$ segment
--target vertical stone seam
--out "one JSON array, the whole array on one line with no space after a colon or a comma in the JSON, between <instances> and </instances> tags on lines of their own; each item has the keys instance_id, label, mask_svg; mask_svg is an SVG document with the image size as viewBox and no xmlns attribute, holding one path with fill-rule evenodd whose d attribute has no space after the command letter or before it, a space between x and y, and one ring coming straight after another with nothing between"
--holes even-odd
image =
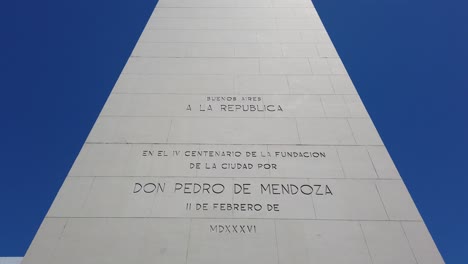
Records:
<instances>
[{"instance_id":1,"label":"vertical stone seam","mask_svg":"<svg viewBox=\"0 0 468 264\"><path fill-rule=\"evenodd\" d=\"M289 79L289 75L284 75L286 79L288 87L288 91L289 95L292 95L291 88L290 80ZM283 48L282 51L283 53Z\"/></svg>"},{"instance_id":2,"label":"vertical stone seam","mask_svg":"<svg viewBox=\"0 0 468 264\"><path fill-rule=\"evenodd\" d=\"M330 84L333 91L334 96L335 95L337 94L332 80L331 81L330 75L326 75L327 78L329 83Z\"/></svg>"},{"instance_id":3,"label":"vertical stone seam","mask_svg":"<svg viewBox=\"0 0 468 264\"><path fill-rule=\"evenodd\" d=\"M278 241L277 223L277 220L275 219L272 221L274 222L275 236L276 251L277 253L276 257L277 259L277 264L281 263L280 262L279 250Z\"/></svg>"},{"instance_id":4,"label":"vertical stone seam","mask_svg":"<svg viewBox=\"0 0 468 264\"><path fill-rule=\"evenodd\" d=\"M327 115L326 111L325 106L324 107L323 101L322 99L323 95L318 95L322 108L324 115L325 118L329 116Z\"/></svg>"},{"instance_id":5,"label":"vertical stone seam","mask_svg":"<svg viewBox=\"0 0 468 264\"><path fill-rule=\"evenodd\" d=\"M89 198L89 196L93 187L95 182L96 176L94 176L91 183L89 188L88 189L86 196L86 197L81 205L80 209L80 213L79 217L81 217L81 214L85 206L86 205Z\"/></svg>"},{"instance_id":6,"label":"vertical stone seam","mask_svg":"<svg viewBox=\"0 0 468 264\"><path fill-rule=\"evenodd\" d=\"M370 257L371 263L375 263L369 247L366 236L363 229L362 224L363 223L359 222L360 229L367 249L369 257Z\"/></svg>"},{"instance_id":7,"label":"vertical stone seam","mask_svg":"<svg viewBox=\"0 0 468 264\"><path fill-rule=\"evenodd\" d=\"M377 179L381 179L376 167L369 151L367 145L365 148L369 158L371 162L375 172L377 176Z\"/></svg>"},{"instance_id":8,"label":"vertical stone seam","mask_svg":"<svg viewBox=\"0 0 468 264\"><path fill-rule=\"evenodd\" d=\"M67 226L70 219L71 218L67 218L60 234L56 244L53 250L51 255L51 259L49 260L53 261L56 257L57 248L59 244L60 244L62 239L65 232L65 230Z\"/></svg>"},{"instance_id":9,"label":"vertical stone seam","mask_svg":"<svg viewBox=\"0 0 468 264\"><path fill-rule=\"evenodd\" d=\"M171 118L170 121L170 123L168 131L166 138L166 143L169 143L169 139L171 132L173 124L173 118Z\"/></svg>"},{"instance_id":10,"label":"vertical stone seam","mask_svg":"<svg viewBox=\"0 0 468 264\"><path fill-rule=\"evenodd\" d=\"M349 179L348 178L344 169L344 168L339 152L339 148L343 146L336 146L334 147L337 154L338 160L339 161L341 170L343 174L343 178L345 179Z\"/></svg>"},{"instance_id":11,"label":"vertical stone seam","mask_svg":"<svg viewBox=\"0 0 468 264\"><path fill-rule=\"evenodd\" d=\"M411 244L406 233L406 231L403 225L402 226L402 221L399 221L399 224L402 230L409 247L412 253L412 255L416 263L419 263L415 253Z\"/></svg>"},{"instance_id":12,"label":"vertical stone seam","mask_svg":"<svg viewBox=\"0 0 468 264\"><path fill-rule=\"evenodd\" d=\"M378 194L380 201L386 214L387 218L387 220L391 220L387 211L385 204L382 199L380 192L378 188L377 183L374 183L374 185Z\"/></svg>"},{"instance_id":13,"label":"vertical stone seam","mask_svg":"<svg viewBox=\"0 0 468 264\"><path fill-rule=\"evenodd\" d=\"M312 206L314 214L314 219L318 220L316 219L318 219L317 214L317 213L314 201L313 195L311 195ZM310 183L311 179L307 179L308 184L311 185L313 184L311 182Z\"/></svg>"},{"instance_id":14,"label":"vertical stone seam","mask_svg":"<svg viewBox=\"0 0 468 264\"><path fill-rule=\"evenodd\" d=\"M297 135L298 135L299 145L303 144L302 143L302 141L300 133L298 126L298 121L296 117L293 119L295 120Z\"/></svg>"},{"instance_id":15,"label":"vertical stone seam","mask_svg":"<svg viewBox=\"0 0 468 264\"><path fill-rule=\"evenodd\" d=\"M349 118L345 118L345 119L350 130L352 137L353 135L354 143L355 145L359 145L357 141L353 130L349 122Z\"/></svg>"},{"instance_id":16,"label":"vertical stone seam","mask_svg":"<svg viewBox=\"0 0 468 264\"><path fill-rule=\"evenodd\" d=\"M190 218L189 227L189 232L187 242L186 257L185 263L187 264L188 262L188 258L190 246L191 233L192 223L192 218Z\"/></svg>"},{"instance_id":17,"label":"vertical stone seam","mask_svg":"<svg viewBox=\"0 0 468 264\"><path fill-rule=\"evenodd\" d=\"M307 61L309 66L310 74L314 76L316 76L314 73L313 68L310 62L310 58L306 57L305 58Z\"/></svg>"}]
</instances>

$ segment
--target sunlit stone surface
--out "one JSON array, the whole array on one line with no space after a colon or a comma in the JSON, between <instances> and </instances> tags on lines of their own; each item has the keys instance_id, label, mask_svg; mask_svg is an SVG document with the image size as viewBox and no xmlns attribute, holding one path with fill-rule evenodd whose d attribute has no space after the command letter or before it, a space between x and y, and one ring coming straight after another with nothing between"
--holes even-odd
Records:
<instances>
[{"instance_id":1,"label":"sunlit stone surface","mask_svg":"<svg viewBox=\"0 0 468 264\"><path fill-rule=\"evenodd\" d=\"M0 264L21 264L22 258L20 257L0 257Z\"/></svg>"},{"instance_id":2,"label":"sunlit stone surface","mask_svg":"<svg viewBox=\"0 0 468 264\"><path fill-rule=\"evenodd\" d=\"M318 263L323 264L444 263L411 198L359 97L311 2L307 0L160 0L131 56L25 257L23 264L45 264L212 263Z\"/></svg>"}]
</instances>

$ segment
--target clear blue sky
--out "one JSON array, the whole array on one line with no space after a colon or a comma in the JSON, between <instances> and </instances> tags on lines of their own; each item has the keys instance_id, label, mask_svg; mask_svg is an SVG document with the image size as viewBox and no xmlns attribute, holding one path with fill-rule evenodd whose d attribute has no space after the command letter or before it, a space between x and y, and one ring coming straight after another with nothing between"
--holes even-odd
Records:
<instances>
[{"instance_id":1,"label":"clear blue sky","mask_svg":"<svg viewBox=\"0 0 468 264\"><path fill-rule=\"evenodd\" d=\"M468 174L468 1L402 0L314 0L315 4L332 39L400 172L447 263L468 263L468 196L466 191ZM157 1L153 0L81 0L77 1L49 0L39 1L26 0L22 1L8 1L10 6L3 6L0 18L2 27L1 91L0 206L0 255L20 255L24 254L100 111Z\"/></svg>"}]
</instances>

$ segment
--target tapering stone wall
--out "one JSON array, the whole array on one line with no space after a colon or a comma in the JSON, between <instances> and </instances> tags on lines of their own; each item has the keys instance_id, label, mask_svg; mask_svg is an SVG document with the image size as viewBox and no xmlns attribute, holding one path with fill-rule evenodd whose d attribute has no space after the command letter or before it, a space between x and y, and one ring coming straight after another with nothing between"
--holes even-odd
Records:
<instances>
[{"instance_id":1,"label":"tapering stone wall","mask_svg":"<svg viewBox=\"0 0 468 264\"><path fill-rule=\"evenodd\" d=\"M160 0L90 134L26 255L24 264L72 264L185 263L192 264L223 263L321 263L368 264L393 263L444 263L389 155L386 150L311 2L307 0Z\"/></svg>"}]
</instances>

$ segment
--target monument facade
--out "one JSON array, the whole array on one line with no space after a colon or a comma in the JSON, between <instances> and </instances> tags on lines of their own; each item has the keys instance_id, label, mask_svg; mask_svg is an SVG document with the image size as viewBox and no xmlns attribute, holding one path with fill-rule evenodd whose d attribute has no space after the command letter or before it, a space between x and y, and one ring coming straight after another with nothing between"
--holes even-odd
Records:
<instances>
[{"instance_id":1,"label":"monument facade","mask_svg":"<svg viewBox=\"0 0 468 264\"><path fill-rule=\"evenodd\" d=\"M398 263L444 263L402 180L363 105L310 0L160 0L85 143L26 255L22 264L138 264L277 263L363 264Z\"/></svg>"}]
</instances>

